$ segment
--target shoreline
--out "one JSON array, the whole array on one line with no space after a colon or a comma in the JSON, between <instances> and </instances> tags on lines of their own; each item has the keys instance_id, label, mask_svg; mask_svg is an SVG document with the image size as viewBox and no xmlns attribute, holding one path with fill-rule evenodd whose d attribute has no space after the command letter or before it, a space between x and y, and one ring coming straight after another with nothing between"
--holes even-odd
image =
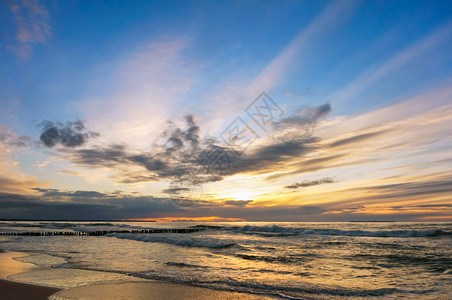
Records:
<instances>
[{"instance_id":1,"label":"shoreline","mask_svg":"<svg viewBox=\"0 0 452 300\"><path fill-rule=\"evenodd\" d=\"M25 283L8 279L8 276L15 274L29 271L37 268L35 265L14 260L13 257L25 256L29 254L23 252L7 251L0 249L0 291L3 299L25 300L29 299L44 300L48 299L52 295L62 290L63 289L58 288Z\"/></svg>"},{"instance_id":2,"label":"shoreline","mask_svg":"<svg viewBox=\"0 0 452 300\"><path fill-rule=\"evenodd\" d=\"M36 284L24 283L19 281L8 279L12 275L40 269L35 265L14 260L13 257L28 256L27 252L5 251L0 248L0 289L1 299L10 300L26 300L30 299L43 300L50 299L54 300L61 299L81 299L88 300L107 299L111 300L118 299L142 300L153 299L171 300L186 299L225 299L229 300L238 299L250 300L267 299L277 299L274 297L239 292L216 290L203 287L198 287L176 283L152 280L142 281L121 281L114 283L94 283L81 286L71 287L54 287Z\"/></svg>"}]
</instances>

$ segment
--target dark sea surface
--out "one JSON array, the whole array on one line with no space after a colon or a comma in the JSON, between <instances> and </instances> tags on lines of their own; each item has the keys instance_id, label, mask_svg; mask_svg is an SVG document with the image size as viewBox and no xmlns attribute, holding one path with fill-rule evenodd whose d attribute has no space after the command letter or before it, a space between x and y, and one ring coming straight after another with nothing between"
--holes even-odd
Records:
<instances>
[{"instance_id":1,"label":"dark sea surface","mask_svg":"<svg viewBox=\"0 0 452 300\"><path fill-rule=\"evenodd\" d=\"M185 222L152 223L148 222L0 222L0 233L54 233L81 234L103 231L106 235L86 236L70 235L32 236L22 235L0 236L0 249L26 252L31 255L16 259L40 266L39 271L10 276L15 280L38 283L49 278L43 275L46 269L59 271L58 283L66 281L79 285L93 283L92 279L70 276L76 270L104 271L108 274L128 275L132 278L145 278L182 283L215 289L241 291L290 299L358 299L362 297L424 299L452 299L452 223L263 223L239 222L219 223ZM201 231L189 233L140 233L144 229L158 229L163 228L195 228ZM95 282L103 281L102 277L97 276ZM131 231L110 233L112 231Z\"/></svg>"}]
</instances>

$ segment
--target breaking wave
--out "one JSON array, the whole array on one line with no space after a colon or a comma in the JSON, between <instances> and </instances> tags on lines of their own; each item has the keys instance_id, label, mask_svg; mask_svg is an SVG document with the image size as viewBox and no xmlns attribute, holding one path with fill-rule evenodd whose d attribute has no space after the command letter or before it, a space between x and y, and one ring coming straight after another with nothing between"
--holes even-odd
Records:
<instances>
[{"instance_id":1,"label":"breaking wave","mask_svg":"<svg viewBox=\"0 0 452 300\"><path fill-rule=\"evenodd\" d=\"M397 237L401 238L418 237L436 237L445 236L452 237L452 232L432 229L428 230L389 230L377 231L355 230L325 229L310 229L302 228L284 227L275 225L271 226L255 226L247 225L240 227L224 227L223 230L230 230L245 233L256 234L266 236L282 236L305 235L327 235L331 236L376 237Z\"/></svg>"},{"instance_id":2,"label":"breaking wave","mask_svg":"<svg viewBox=\"0 0 452 300\"><path fill-rule=\"evenodd\" d=\"M214 249L231 247L236 245L235 243L228 241L221 240L208 238L191 238L178 234L166 234L162 235L160 234L146 235L126 233L112 233L105 236L111 237L115 237L121 239L126 239L139 241L144 242L157 242L171 244L179 246L190 247L195 247L210 248Z\"/></svg>"}]
</instances>

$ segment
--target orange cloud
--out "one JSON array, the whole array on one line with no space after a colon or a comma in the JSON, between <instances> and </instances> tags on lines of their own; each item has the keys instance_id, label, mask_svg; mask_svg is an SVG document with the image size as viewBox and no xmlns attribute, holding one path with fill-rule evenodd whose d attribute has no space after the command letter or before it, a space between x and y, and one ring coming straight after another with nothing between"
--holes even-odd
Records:
<instances>
[{"instance_id":1,"label":"orange cloud","mask_svg":"<svg viewBox=\"0 0 452 300\"><path fill-rule=\"evenodd\" d=\"M174 221L183 222L201 222L199 221L206 222L243 222L247 221L245 219L237 218L226 218L214 216L208 216L204 217L172 217L152 218L148 218L128 219L123 221L140 221L147 222L145 221L162 222L176 222Z\"/></svg>"}]
</instances>

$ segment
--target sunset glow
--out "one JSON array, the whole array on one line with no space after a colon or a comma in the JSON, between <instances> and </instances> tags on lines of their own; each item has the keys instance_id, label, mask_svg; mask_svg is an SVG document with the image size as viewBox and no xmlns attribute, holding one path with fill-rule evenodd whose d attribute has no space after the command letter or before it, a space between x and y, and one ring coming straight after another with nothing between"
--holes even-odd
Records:
<instances>
[{"instance_id":1,"label":"sunset glow","mask_svg":"<svg viewBox=\"0 0 452 300\"><path fill-rule=\"evenodd\" d=\"M378 1L300 1L292 2L264 1L261 5L213 2L184 2L161 13L152 1L106 7L96 3L60 2L54 5L39 1L2 5L2 51L0 92L0 218L16 219L159 220L338 221L361 220L450 221L452 205L452 87L452 29L448 1L407 5L396 2L387 3L387 13L379 14ZM230 26L229 14L235 16L234 26ZM139 12L141 17L121 17Z\"/></svg>"}]
</instances>

